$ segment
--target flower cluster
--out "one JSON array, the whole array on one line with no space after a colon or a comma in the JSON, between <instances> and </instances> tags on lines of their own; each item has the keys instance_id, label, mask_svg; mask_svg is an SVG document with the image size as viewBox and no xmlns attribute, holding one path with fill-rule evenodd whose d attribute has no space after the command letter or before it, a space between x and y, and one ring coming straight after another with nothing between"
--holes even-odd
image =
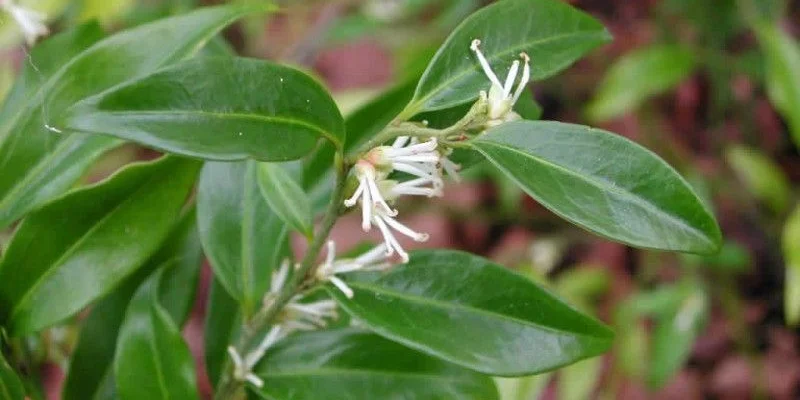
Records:
<instances>
[{"instance_id":1,"label":"flower cluster","mask_svg":"<svg viewBox=\"0 0 800 400\"><path fill-rule=\"evenodd\" d=\"M259 388L263 386L263 380L253 373L252 369L264 356L267 350L275 344L295 331L309 331L327 327L328 320L337 318L336 303L332 300L323 300L311 302L302 302L304 296L298 295L291 299L282 311L278 318L278 322L273 326L261 341L256 348L243 357L231 345L227 349L234 365L234 378L242 382L248 382ZM269 292L265 297L265 302L273 301L279 294L290 275L291 264L286 260L278 270L273 272Z\"/></svg>"},{"instance_id":2,"label":"flower cluster","mask_svg":"<svg viewBox=\"0 0 800 400\"><path fill-rule=\"evenodd\" d=\"M428 238L427 234L417 232L399 222L395 218L399 213L388 204L401 196L405 195L433 197L442 195L443 180L442 175L443 168L452 175L457 176L458 165L449 160L441 153L436 138L421 142L416 138L402 136L397 138L391 146L380 146L372 149L355 164L354 174L358 181L358 185L352 196L344 201L344 206L351 207L360 202L362 213L362 229L366 232L374 226L379 229L383 237L387 256L397 253L404 262L408 262L408 255L399 243L393 232L393 230L418 242L425 242ZM396 171L411 175L412 179L401 182L389 178L390 174Z\"/></svg>"},{"instance_id":3,"label":"flower cluster","mask_svg":"<svg viewBox=\"0 0 800 400\"><path fill-rule=\"evenodd\" d=\"M39 37L47 35L49 31L45 23L46 15L15 4L13 0L0 0L0 8L12 17L19 26L25 38L28 45L33 45Z\"/></svg>"},{"instance_id":4,"label":"flower cluster","mask_svg":"<svg viewBox=\"0 0 800 400\"><path fill-rule=\"evenodd\" d=\"M347 259L335 260L335 243L329 240L326 258L316 271L316 279L321 282L329 281L344 293L346 297L352 298L354 294L352 290L346 283L335 275L339 274L358 271L381 271L389 268L393 265L387 261L387 247L384 245L380 245L365 253L353 259Z\"/></svg>"}]
</instances>

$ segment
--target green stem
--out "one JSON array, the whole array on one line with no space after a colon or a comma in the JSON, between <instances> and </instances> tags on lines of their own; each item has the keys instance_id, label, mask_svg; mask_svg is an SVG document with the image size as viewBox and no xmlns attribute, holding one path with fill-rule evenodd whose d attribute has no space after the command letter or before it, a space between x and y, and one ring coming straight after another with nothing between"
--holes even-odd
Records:
<instances>
[{"instance_id":1,"label":"green stem","mask_svg":"<svg viewBox=\"0 0 800 400\"><path fill-rule=\"evenodd\" d=\"M344 197L344 192L347 173L348 168L342 163L341 159L337 157L336 166L336 181L329 205L325 215L303 259L288 281L273 300L264 304L261 308L245 326L235 348L239 354L246 354L256 339L270 326L293 297L302 291L309 283L313 282L314 271L319 254L340 214L340 210ZM223 377L219 385L215 399L221 400L240 399L244 398L244 383L233 379L233 364L228 360L225 365Z\"/></svg>"},{"instance_id":2,"label":"green stem","mask_svg":"<svg viewBox=\"0 0 800 400\"><path fill-rule=\"evenodd\" d=\"M425 137L432 137L446 139L451 136L461 134L478 124L485 123L480 117L486 114L486 109L487 105L486 100L479 99L461 119L454 124L446 128L440 129L429 128L423 124L418 122L409 122L405 120L411 116L399 115L396 119L380 132L365 143L355 152L355 156L348 159L348 163L354 163L368 151L400 136Z\"/></svg>"}]
</instances>

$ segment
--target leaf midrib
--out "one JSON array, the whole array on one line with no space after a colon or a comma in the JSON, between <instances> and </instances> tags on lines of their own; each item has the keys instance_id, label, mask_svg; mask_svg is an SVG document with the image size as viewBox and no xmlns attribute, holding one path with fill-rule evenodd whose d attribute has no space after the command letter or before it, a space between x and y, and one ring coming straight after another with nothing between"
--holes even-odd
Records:
<instances>
[{"instance_id":1,"label":"leaf midrib","mask_svg":"<svg viewBox=\"0 0 800 400\"><path fill-rule=\"evenodd\" d=\"M543 330L560 334L570 334L581 337L596 339L604 339L604 337L590 334L585 332L550 327L508 315L494 312L480 308L452 302L447 302L436 299L409 294L388 289L382 286L367 284L360 282L347 281L349 286L387 295L412 302L426 304L443 309L455 309L471 313L486 315L495 318L510 321Z\"/></svg>"},{"instance_id":2,"label":"leaf midrib","mask_svg":"<svg viewBox=\"0 0 800 400\"><path fill-rule=\"evenodd\" d=\"M433 381L440 381L462 383L472 383L468 376L448 376L408 372L403 371L401 372L370 370L359 368L340 368L324 367L313 369L301 369L284 371L270 372L261 377L268 379L274 378L299 376L297 377L307 376L330 375L371 375L410 378Z\"/></svg>"},{"instance_id":3,"label":"leaf midrib","mask_svg":"<svg viewBox=\"0 0 800 400\"><path fill-rule=\"evenodd\" d=\"M714 244L706 236L704 232L699 230L680 217L669 213L661 209L646 199L631 192L621 190L615 186L611 187L604 185L602 181L595 179L589 179L590 175L582 175L573 171L568 168L532 154L504 144L482 140L474 141L473 147L477 147L478 151L492 161L494 165L503 170L518 183L520 183L507 168L499 163L490 155L480 148L480 145L485 145L516 153L522 156L531 158L544 165L560 171L592 186L598 189L602 192L610 192L618 195L623 198L628 199L657 215L665 216L667 220L672 221L678 226L683 227L685 231L693 232L697 237L705 242L705 243L713 248Z\"/></svg>"},{"instance_id":4,"label":"leaf midrib","mask_svg":"<svg viewBox=\"0 0 800 400\"><path fill-rule=\"evenodd\" d=\"M493 53L494 54L486 59L490 64L498 59L526 48L532 46L540 45L548 42L571 37L592 36L606 32L602 30L583 30L552 36L545 38L538 39L520 44L502 51ZM474 64L470 68L466 68L446 80L437 86L431 89L427 95L417 100L413 100L409 108L413 109L425 104L429 100L444 89L444 88L461 79L476 69ZM420 81L424 82L430 72L427 69ZM416 91L414 97L416 98Z\"/></svg>"},{"instance_id":5,"label":"leaf midrib","mask_svg":"<svg viewBox=\"0 0 800 400\"><path fill-rule=\"evenodd\" d=\"M129 117L148 116L171 115L208 117L234 120L238 119L245 120L251 120L268 123L299 126L317 133L333 143L337 146L340 146L340 142L334 135L323 128L303 120L288 117L257 114L246 114L238 112L232 112L226 113L198 110L171 110L167 111L155 110L119 111L108 111L97 108L94 113L114 117ZM106 133L104 132L91 132L94 133Z\"/></svg>"}]
</instances>

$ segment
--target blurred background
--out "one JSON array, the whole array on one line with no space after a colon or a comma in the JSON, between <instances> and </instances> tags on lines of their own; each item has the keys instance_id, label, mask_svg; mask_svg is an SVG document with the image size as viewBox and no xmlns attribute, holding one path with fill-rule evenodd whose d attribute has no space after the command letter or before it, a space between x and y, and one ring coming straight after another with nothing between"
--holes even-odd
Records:
<instances>
[{"instance_id":1,"label":"blurred background","mask_svg":"<svg viewBox=\"0 0 800 400\"><path fill-rule=\"evenodd\" d=\"M570 302L611 324L618 334L615 348L604 357L588 360L556 372L528 378L499 380L505 400L558 399L800 399L800 392L800 240L800 1L756 0L574 0L569 3L603 21L615 39L559 75L530 85L530 94L540 106L540 118L593 125L626 136L657 153L682 173L715 212L726 238L720 254L710 257L678 255L635 249L599 239L558 219L492 170L479 165L463 172L464 181L448 185L445 198L403 203L405 222L416 230L430 232L432 240L422 246L460 248L489 257L551 287ZM247 19L224 32L225 40L240 54L293 64L309 70L329 86L346 115L387 89L416 79L443 40L462 19L489 1L471 0L293 0L280 2L283 10L271 16ZM215 2L193 0L35 0L19 2L46 13L54 31L96 17L111 31ZM0 17L0 99L5 95L27 54L13 23ZM74 334L67 329L50 331L43 339L55 343L45 356L53 365L43 373L50 377L52 398L56 398L64 355L69 353ZM86 179L98 180L125 163L158 155L131 144L107 156ZM201 286L194 317L184 332L197 355L202 353L202 327L206 286ZM357 216L339 222L333 233L342 247L354 246L362 239Z\"/></svg>"}]
</instances>

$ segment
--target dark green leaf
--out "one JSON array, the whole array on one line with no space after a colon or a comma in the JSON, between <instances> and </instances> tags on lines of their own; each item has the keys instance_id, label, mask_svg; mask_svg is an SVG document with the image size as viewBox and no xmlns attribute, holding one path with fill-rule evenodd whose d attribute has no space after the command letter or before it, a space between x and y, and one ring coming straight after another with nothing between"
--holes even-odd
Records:
<instances>
[{"instance_id":1,"label":"dark green leaf","mask_svg":"<svg viewBox=\"0 0 800 400\"><path fill-rule=\"evenodd\" d=\"M490 378L481 375L420 353L362 330L346 329L297 334L279 343L256 368L256 373L264 379L264 388L255 390L263 398L271 400L295 400L331 398L342 399L416 399L423 400L446 399L464 399L487 400L497 399L497 392Z\"/></svg>"},{"instance_id":2,"label":"dark green leaf","mask_svg":"<svg viewBox=\"0 0 800 400\"><path fill-rule=\"evenodd\" d=\"M471 15L454 31L435 55L421 79L411 102L404 113L409 116L419 112L448 108L475 99L481 90L488 90L490 85L470 49L473 38L482 40L481 49L497 74L503 79L511 65L521 52L526 52L531 58L531 79L544 79L564 69L592 49L610 40L610 36L603 26L593 18L558 0L505 0L486 7Z\"/></svg>"},{"instance_id":3,"label":"dark green leaf","mask_svg":"<svg viewBox=\"0 0 800 400\"><path fill-rule=\"evenodd\" d=\"M737 145L727 148L725 154L725 159L750 193L777 214L785 212L788 207L791 196L791 187L788 179L778 164L768 156L757 149L743 146Z\"/></svg>"},{"instance_id":4,"label":"dark green leaf","mask_svg":"<svg viewBox=\"0 0 800 400\"><path fill-rule=\"evenodd\" d=\"M553 212L573 223L602 236L638 247L700 253L714 253L720 245L721 234L714 218L686 181L654 153L620 136L604 131L583 126L549 121L519 121L503 124L476 138L471 145L493 164L517 182L526 192Z\"/></svg>"},{"instance_id":5,"label":"dark green leaf","mask_svg":"<svg viewBox=\"0 0 800 400\"><path fill-rule=\"evenodd\" d=\"M36 106L38 92L46 80L73 57L101 38L104 34L96 23L89 23L65 32L44 41L31 50L30 59L25 63L21 74L0 112L0 154L11 157L36 151L41 148L50 149L50 155L43 155L43 162L30 161L26 158L0 162L0 166L6 173L0 174L0 228L4 227L66 190L102 152L117 143L106 139L87 142L87 138L77 136L67 143L59 143L58 137L53 135L25 135L12 129L27 107ZM14 142L24 137L25 142Z\"/></svg>"},{"instance_id":6,"label":"dark green leaf","mask_svg":"<svg viewBox=\"0 0 800 400\"><path fill-rule=\"evenodd\" d=\"M277 267L285 256L288 230L284 222L269 207L260 192L256 176L258 165L253 161L232 163L207 162L202 170L198 192L198 222L202 243L216 277L221 285L241 304L245 316L254 311L268 287L272 269Z\"/></svg>"},{"instance_id":7,"label":"dark green leaf","mask_svg":"<svg viewBox=\"0 0 800 400\"><path fill-rule=\"evenodd\" d=\"M16 373L6 361L0 352L0 398L10 400L21 400L25 398L25 390L22 382L19 378Z\"/></svg>"},{"instance_id":8,"label":"dark green leaf","mask_svg":"<svg viewBox=\"0 0 800 400\"><path fill-rule=\"evenodd\" d=\"M210 383L215 387L221 376L224 364L228 356L226 349L233 342L240 319L238 311L239 307L236 300L232 298L216 278L212 278L207 306L207 310L204 331L204 359Z\"/></svg>"},{"instance_id":9,"label":"dark green leaf","mask_svg":"<svg viewBox=\"0 0 800 400\"><path fill-rule=\"evenodd\" d=\"M186 214L171 232L170 237L154 255L138 271L115 290L93 307L91 313L82 325L77 345L72 355L62 394L62 400L103 399L116 397L103 394L107 390L115 391L111 366L113 360L119 330L131 299L142 282L155 271L164 271L159 286L159 301L167 310L174 321L180 321L177 325L182 325L188 315L193 302L202 255L197 233L195 213L191 211Z\"/></svg>"},{"instance_id":10,"label":"dark green leaf","mask_svg":"<svg viewBox=\"0 0 800 400\"><path fill-rule=\"evenodd\" d=\"M590 317L584 315L524 277L479 257L460 252L443 250L414 253L409 263L395 268L386 274L348 282L355 294L351 300L332 287L329 291L346 311L376 333L413 348L457 364L492 375L511 376L533 374L557 368L604 352L611 344L613 335L608 328Z\"/></svg>"},{"instance_id":11,"label":"dark green leaf","mask_svg":"<svg viewBox=\"0 0 800 400\"><path fill-rule=\"evenodd\" d=\"M137 269L154 252L169 233L193 185L199 166L195 161L170 157L166 157L158 161L134 165L120 172L102 183L70 193L29 216L21 225L14 236L0 265L0 311L12 332L17 335L33 332L58 322L80 310L92 301L107 293Z\"/></svg>"},{"instance_id":12,"label":"dark green leaf","mask_svg":"<svg viewBox=\"0 0 800 400\"><path fill-rule=\"evenodd\" d=\"M120 399L168 399L172 400L189 399L199 399L193 359L188 347L181 336L179 329L167 312L158 302L158 288L161 277L160 272L152 276L139 288L128 309L121 329L114 362L114 374Z\"/></svg>"},{"instance_id":13,"label":"dark green leaf","mask_svg":"<svg viewBox=\"0 0 800 400\"><path fill-rule=\"evenodd\" d=\"M796 326L800 321L800 205L798 205L787 220L783 231L782 238L783 255L786 264L785 275L784 302L784 306L787 323L792 326Z\"/></svg>"},{"instance_id":14,"label":"dark green leaf","mask_svg":"<svg viewBox=\"0 0 800 400\"><path fill-rule=\"evenodd\" d=\"M96 134L108 134L174 153L215 160L241 160L249 157L265 161L285 161L299 158L311 152L321 136L341 147L345 134L343 120L334 101L318 82L298 70L260 60L228 57L202 57L171 66L145 77L119 86L83 101L70 108L65 115L64 126L71 130Z\"/></svg>"},{"instance_id":15,"label":"dark green leaf","mask_svg":"<svg viewBox=\"0 0 800 400\"><path fill-rule=\"evenodd\" d=\"M616 61L610 68L600 85L594 98L589 105L587 112L592 120L601 121L613 118L633 110L648 98L671 89L692 73L696 65L695 55L691 49L673 45L657 45L638 50L627 54Z\"/></svg>"},{"instance_id":16,"label":"dark green leaf","mask_svg":"<svg viewBox=\"0 0 800 400\"><path fill-rule=\"evenodd\" d=\"M183 15L162 20L119 33L101 41L72 58L82 48L96 39L96 27L73 41L64 40L65 55L52 61L58 65L45 68L52 74L32 91L25 91L26 103L12 111L0 130L0 168L3 172L0 182L0 201L10 204L0 204L0 227L20 217L23 213L39 206L55 194L59 194L69 188L104 150L116 145L116 140L108 137L80 137L67 144L60 143L69 135L54 133L64 127L46 128L68 107L76 102L127 80L148 74L157 69L192 55L210 38L226 25L254 9L235 5L202 9ZM10 201L4 198L13 191Z\"/></svg>"},{"instance_id":17,"label":"dark green leaf","mask_svg":"<svg viewBox=\"0 0 800 400\"><path fill-rule=\"evenodd\" d=\"M758 27L756 31L766 59L767 68L766 84L769 97L773 104L786 120L795 145L800 149L800 72L800 44L777 25L770 24Z\"/></svg>"},{"instance_id":18,"label":"dark green leaf","mask_svg":"<svg viewBox=\"0 0 800 400\"><path fill-rule=\"evenodd\" d=\"M308 198L299 184L283 166L273 163L259 163L257 173L257 177L261 193L271 208L280 218L294 229L310 238L313 234L312 213Z\"/></svg>"}]
</instances>

